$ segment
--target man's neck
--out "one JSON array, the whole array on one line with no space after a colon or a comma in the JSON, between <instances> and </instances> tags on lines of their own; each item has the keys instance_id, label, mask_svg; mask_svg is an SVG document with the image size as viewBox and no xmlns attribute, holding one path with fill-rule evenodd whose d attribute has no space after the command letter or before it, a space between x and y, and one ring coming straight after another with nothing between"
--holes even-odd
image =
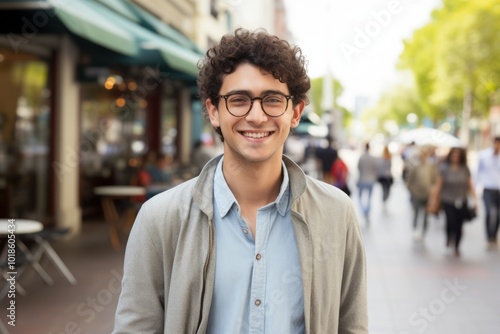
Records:
<instances>
[{"instance_id":1,"label":"man's neck","mask_svg":"<svg viewBox=\"0 0 500 334\"><path fill-rule=\"evenodd\" d=\"M240 205L243 206L249 205L253 207L256 206L263 206L274 201L278 195L283 178L281 161L274 161L259 163L250 163L237 161L225 158L223 164L223 175L229 187Z\"/></svg>"}]
</instances>

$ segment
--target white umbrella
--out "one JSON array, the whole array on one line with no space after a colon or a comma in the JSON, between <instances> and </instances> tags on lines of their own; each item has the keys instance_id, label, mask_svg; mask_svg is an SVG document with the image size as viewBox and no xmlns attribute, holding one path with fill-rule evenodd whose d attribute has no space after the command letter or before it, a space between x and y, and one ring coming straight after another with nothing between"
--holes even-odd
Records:
<instances>
[{"instance_id":1,"label":"white umbrella","mask_svg":"<svg viewBox=\"0 0 500 334\"><path fill-rule=\"evenodd\" d=\"M438 147L464 147L464 145L460 139L444 131L432 128L419 128L411 130L401 133L398 137L400 142L406 144L413 142L418 145L432 145Z\"/></svg>"}]
</instances>

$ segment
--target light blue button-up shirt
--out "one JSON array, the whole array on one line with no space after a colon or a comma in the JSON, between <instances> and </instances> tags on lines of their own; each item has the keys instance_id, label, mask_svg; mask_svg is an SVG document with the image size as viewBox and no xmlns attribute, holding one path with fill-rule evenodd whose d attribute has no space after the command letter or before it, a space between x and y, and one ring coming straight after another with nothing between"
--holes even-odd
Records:
<instances>
[{"instance_id":1,"label":"light blue button-up shirt","mask_svg":"<svg viewBox=\"0 0 500 334\"><path fill-rule=\"evenodd\" d=\"M279 194L275 201L259 209L257 215L255 240L240 214L239 205L224 179L221 159L217 167L214 179L214 214L216 249L215 285L208 324L207 334L264 333L274 334L287 333L304 333L304 313L302 279L300 268L298 251L290 214L290 199L289 178L284 163L282 168L284 175Z\"/></svg>"},{"instance_id":2,"label":"light blue button-up shirt","mask_svg":"<svg viewBox=\"0 0 500 334\"><path fill-rule=\"evenodd\" d=\"M476 183L481 184L485 189L500 190L500 155L494 155L494 151L492 147L484 150L479 153L479 160L476 179Z\"/></svg>"}]
</instances>

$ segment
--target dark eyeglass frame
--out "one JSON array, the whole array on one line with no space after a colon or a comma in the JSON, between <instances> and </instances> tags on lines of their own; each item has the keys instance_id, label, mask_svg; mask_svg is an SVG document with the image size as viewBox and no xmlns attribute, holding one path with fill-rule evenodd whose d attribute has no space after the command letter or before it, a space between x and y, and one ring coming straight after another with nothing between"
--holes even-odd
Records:
<instances>
[{"instance_id":1,"label":"dark eyeglass frame","mask_svg":"<svg viewBox=\"0 0 500 334\"><path fill-rule=\"evenodd\" d=\"M234 117L244 117L248 115L252 108L255 100L260 100L261 106L262 111L269 117L273 117L274 118L282 116L286 112L288 108L289 100L294 98L292 95L286 95L280 92L276 92L268 93L260 97L256 97L252 98L247 94L239 92L234 92L236 93L232 93L224 95L218 95L225 100L226 110ZM286 98L286 105L283 112L278 115L271 115L266 112L263 105L263 100L270 95L278 95L282 96ZM250 100L250 106L248 110L245 114L241 115L235 115L229 110L227 99L235 95L246 95Z\"/></svg>"}]
</instances>

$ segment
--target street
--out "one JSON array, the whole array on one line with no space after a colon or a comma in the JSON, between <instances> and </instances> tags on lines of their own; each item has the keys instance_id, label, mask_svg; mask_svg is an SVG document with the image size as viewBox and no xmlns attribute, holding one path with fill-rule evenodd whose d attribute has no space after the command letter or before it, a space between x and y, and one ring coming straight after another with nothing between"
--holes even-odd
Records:
<instances>
[{"instance_id":1,"label":"street","mask_svg":"<svg viewBox=\"0 0 500 334\"><path fill-rule=\"evenodd\" d=\"M371 334L410 334L415 333L438 334L491 334L500 333L500 251L486 251L483 210L480 205L477 219L464 225L464 233L461 245L461 257L457 258L451 253L447 252L445 245L444 216L430 217L427 234L422 242L413 241L412 223L413 214L409 199L409 194L398 173L385 209L382 204L382 195L380 185L374 187L369 225L365 222L357 204L356 173L357 153L353 151L341 151L340 155L345 159L350 169L351 196L358 210L358 216L364 239L366 249L368 276L368 290L369 326ZM398 158L394 158L393 164L396 171L399 167Z\"/></svg>"}]
</instances>

